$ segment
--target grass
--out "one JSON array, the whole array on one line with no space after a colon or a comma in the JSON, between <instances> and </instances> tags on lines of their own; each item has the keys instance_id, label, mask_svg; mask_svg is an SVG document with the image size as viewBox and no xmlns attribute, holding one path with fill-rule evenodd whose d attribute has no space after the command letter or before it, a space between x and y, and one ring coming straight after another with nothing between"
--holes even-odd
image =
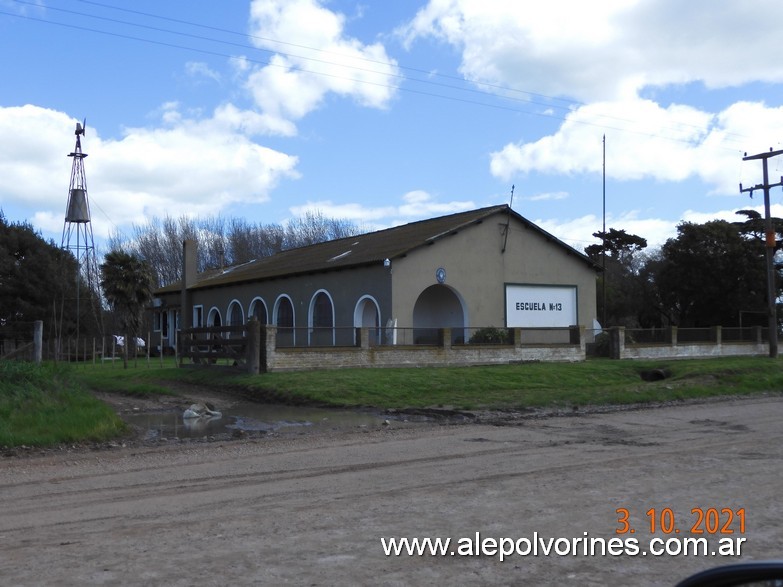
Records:
<instances>
[{"instance_id":1,"label":"grass","mask_svg":"<svg viewBox=\"0 0 783 587\"><path fill-rule=\"evenodd\" d=\"M228 388L241 390L264 401L342 406L372 406L381 408L428 407L442 406L463 409L514 409L549 406L557 407L655 402L726 395L739 395L783 390L783 362L762 357L737 357L713 359L670 361L624 361L594 360L578 363L534 363L502 366L380 369L352 369L264 374L252 376L227 368L178 369L172 361L161 367L130 369L85 368L79 371L79 377L91 388L135 394L164 392L181 384L197 384L217 389ZM672 374L671 378L656 382L643 382L640 377L640 371L666 367Z\"/></svg>"},{"instance_id":2,"label":"grass","mask_svg":"<svg viewBox=\"0 0 783 587\"><path fill-rule=\"evenodd\" d=\"M0 361L0 446L17 446L21 445L40 446L89 440L101 441L114 437L125 431L125 424L106 404L98 400L74 379L72 370L65 366L50 364L38 365L18 362Z\"/></svg>"},{"instance_id":3,"label":"grass","mask_svg":"<svg viewBox=\"0 0 783 587\"><path fill-rule=\"evenodd\" d=\"M263 374L254 377L226 367L198 368L177 368L173 360L140 362L136 368L102 365L31 364L0 361L0 446L29 445L38 446L86 440L103 440L123 434L125 426L109 407L95 398L90 389L137 396L176 394L179 389L192 385L238 391L271 402L349 407L406 408L441 407L460 409L513 409L642 403L783 391L783 361L761 357L751 358L738 357L700 360L664 361L629 361L593 360L580 363L536 363L513 365L451 368L355 369ZM656 382L642 382L639 372L657 368L669 369L672 377Z\"/></svg>"}]
</instances>

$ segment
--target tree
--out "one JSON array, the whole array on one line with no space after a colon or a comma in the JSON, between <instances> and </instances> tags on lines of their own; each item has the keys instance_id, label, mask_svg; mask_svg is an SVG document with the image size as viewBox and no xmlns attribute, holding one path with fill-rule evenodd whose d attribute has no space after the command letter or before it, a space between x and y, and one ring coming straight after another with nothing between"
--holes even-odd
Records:
<instances>
[{"instance_id":1,"label":"tree","mask_svg":"<svg viewBox=\"0 0 783 587\"><path fill-rule=\"evenodd\" d=\"M75 329L76 317L75 304L71 303L76 297L77 272L78 268L76 260L71 253L62 249L50 241L45 241L29 223L9 223L0 209L0 326L15 329L18 325L20 335L27 335L31 322L41 319L54 327L53 317L57 316L57 330L67 333Z\"/></svg>"},{"instance_id":2,"label":"tree","mask_svg":"<svg viewBox=\"0 0 783 587\"><path fill-rule=\"evenodd\" d=\"M649 273L650 281L656 292L662 311L670 316L673 323L682 327L700 327L718 325L730 326L740 324L740 312L763 311L766 306L766 280L763 243L754 238L737 223L715 220L703 224L683 223L677 227L678 236L667 241L662 247L659 259ZM780 280L778 280L778 296L780 291Z\"/></svg>"},{"instance_id":3,"label":"tree","mask_svg":"<svg viewBox=\"0 0 783 587\"><path fill-rule=\"evenodd\" d=\"M610 228L608 232L598 231L592 235L602 240L602 244L594 244L585 248L586 254L597 264L606 269L598 278L597 289L597 304L598 316L607 323L602 326L617 325L631 327L640 326L640 319L643 282L638 278L641 267L639 253L648 246L646 239L637 235L629 234L624 230ZM604 308L604 292L606 304Z\"/></svg>"},{"instance_id":4,"label":"tree","mask_svg":"<svg viewBox=\"0 0 783 587\"><path fill-rule=\"evenodd\" d=\"M125 339L124 350L124 362L127 369L127 352L135 352L135 342L140 332L143 321L144 312L152 297L152 292L155 286L155 281L153 273L148 263L136 256L120 251L115 250L108 253L101 267L101 285L105 297L115 315Z\"/></svg>"},{"instance_id":5,"label":"tree","mask_svg":"<svg viewBox=\"0 0 783 587\"><path fill-rule=\"evenodd\" d=\"M198 270L203 271L209 268L234 265L273 255L284 250L359 234L360 228L348 220L326 218L321 212L308 212L302 216L294 218L284 226L279 224L253 224L241 219L227 220L221 216L196 219L183 216L177 219L168 216L163 219L153 218L144 225L134 225L131 239L116 234L111 237L109 245L112 250L121 250L147 260L154 271L156 285L160 286L170 284L180 279L182 263L182 242L187 239L196 240L199 244Z\"/></svg>"}]
</instances>

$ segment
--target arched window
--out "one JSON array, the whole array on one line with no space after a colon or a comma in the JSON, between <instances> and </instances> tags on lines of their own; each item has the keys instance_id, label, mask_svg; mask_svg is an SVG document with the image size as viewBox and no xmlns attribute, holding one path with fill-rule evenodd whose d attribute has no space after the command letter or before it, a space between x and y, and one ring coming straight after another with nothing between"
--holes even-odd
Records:
<instances>
[{"instance_id":1,"label":"arched window","mask_svg":"<svg viewBox=\"0 0 783 587\"><path fill-rule=\"evenodd\" d=\"M312 317L312 324L314 328L331 328L334 326L333 321L333 309L331 300L326 292L320 291L315 297L313 302Z\"/></svg>"},{"instance_id":2,"label":"arched window","mask_svg":"<svg viewBox=\"0 0 783 587\"><path fill-rule=\"evenodd\" d=\"M274 315L275 324L277 328L277 346L293 346L295 342L294 317L294 311L292 303L289 297L285 296L280 296L276 302L275 306Z\"/></svg>"},{"instance_id":3,"label":"arched window","mask_svg":"<svg viewBox=\"0 0 783 587\"><path fill-rule=\"evenodd\" d=\"M212 307L209 312L207 322L207 326L221 326L222 324L221 314L217 308Z\"/></svg>"},{"instance_id":4,"label":"arched window","mask_svg":"<svg viewBox=\"0 0 783 587\"><path fill-rule=\"evenodd\" d=\"M381 340L380 315L380 310L377 302L371 295L365 295L360 298L355 307L354 312L354 328L367 328L369 331L369 340L370 344L380 344ZM353 343L356 344L356 332L354 329L353 336Z\"/></svg>"},{"instance_id":5,"label":"arched window","mask_svg":"<svg viewBox=\"0 0 783 587\"><path fill-rule=\"evenodd\" d=\"M234 300L230 304L228 312L228 325L234 326L237 325L242 325L244 322L244 317L242 307L238 301Z\"/></svg>"},{"instance_id":6,"label":"arched window","mask_svg":"<svg viewBox=\"0 0 783 587\"><path fill-rule=\"evenodd\" d=\"M268 321L267 309L265 304L261 298L255 298L251 304L250 308L249 315L255 318L262 325L266 325Z\"/></svg>"},{"instance_id":7,"label":"arched window","mask_svg":"<svg viewBox=\"0 0 783 587\"><path fill-rule=\"evenodd\" d=\"M315 346L334 345L334 310L332 301L328 293L323 290L319 290L314 296L311 301L310 308L310 318L309 320L311 328L310 335L310 344Z\"/></svg>"},{"instance_id":8,"label":"arched window","mask_svg":"<svg viewBox=\"0 0 783 587\"><path fill-rule=\"evenodd\" d=\"M244 324L244 316L241 304L234 299L229 306L227 314L227 326L240 326ZM227 335L230 337L242 337L244 332L231 332Z\"/></svg>"}]
</instances>

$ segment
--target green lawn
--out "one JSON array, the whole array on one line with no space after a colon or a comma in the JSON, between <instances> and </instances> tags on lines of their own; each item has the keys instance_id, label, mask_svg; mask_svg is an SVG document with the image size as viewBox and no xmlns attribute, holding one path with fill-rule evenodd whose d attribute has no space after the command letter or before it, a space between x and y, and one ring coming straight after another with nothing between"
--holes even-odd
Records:
<instances>
[{"instance_id":1,"label":"green lawn","mask_svg":"<svg viewBox=\"0 0 783 587\"><path fill-rule=\"evenodd\" d=\"M160 393L166 391L167 385L196 383L216 389L226 388L239 389L264 401L389 408L446 406L463 409L622 404L727 395L739 395L769 391L783 391L783 361L761 357L751 358L742 357L683 361L613 361L601 359L577 363L537 363L476 367L355 369L263 374L254 377L229 368L176 368L172 362L163 367L153 366L127 370L98 367L80 369L77 374L90 388L138 393ZM643 382L639 372L653 368L665 368L672 372L671 378L656 382Z\"/></svg>"},{"instance_id":2,"label":"green lawn","mask_svg":"<svg viewBox=\"0 0 783 587\"><path fill-rule=\"evenodd\" d=\"M45 364L40 366L28 363L0 361L0 446L15 446L24 445L39 446L87 440L105 440L117 436L125 431L125 425L109 406L98 400L75 379L73 370L66 365Z\"/></svg>"},{"instance_id":3,"label":"green lawn","mask_svg":"<svg viewBox=\"0 0 783 587\"><path fill-rule=\"evenodd\" d=\"M600 359L577 363L535 363L515 365L451 368L354 369L249 375L228 367L177 368L173 361L140 361L134 369L102 364L45 364L38 366L24 363L0 362L0 446L45 445L84 440L103 440L123 434L125 426L112 410L89 393L90 389L138 396L176 393L190 385L244 393L261 401L353 407L401 408L444 407L459 409L520 409L534 407L563 407L639 403L783 391L783 361L760 357L673 361L615 361ZM655 368L669 369L671 377L662 381L643 382L639 372Z\"/></svg>"}]
</instances>

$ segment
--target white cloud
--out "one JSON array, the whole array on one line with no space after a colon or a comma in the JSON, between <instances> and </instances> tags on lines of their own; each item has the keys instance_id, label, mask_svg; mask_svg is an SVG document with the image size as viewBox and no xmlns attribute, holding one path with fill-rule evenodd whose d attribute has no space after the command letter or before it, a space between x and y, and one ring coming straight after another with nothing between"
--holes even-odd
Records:
<instances>
[{"instance_id":1,"label":"white cloud","mask_svg":"<svg viewBox=\"0 0 783 587\"><path fill-rule=\"evenodd\" d=\"M396 92L399 73L396 61L388 56L384 47L378 43L368 45L346 35L345 30L346 17L323 7L318 0L254 0L251 5L251 38L258 47L277 52L270 60L270 64L253 70L248 74L247 86L256 104L268 119L267 124L280 134L291 135L296 132L295 122L319 107L329 92L351 98L364 107L385 108Z\"/></svg>"},{"instance_id":2,"label":"white cloud","mask_svg":"<svg viewBox=\"0 0 783 587\"><path fill-rule=\"evenodd\" d=\"M188 76L198 79L203 78L217 82L221 82L221 77L220 73L212 69L204 62L187 62L185 65L185 70Z\"/></svg>"},{"instance_id":3,"label":"white cloud","mask_svg":"<svg viewBox=\"0 0 783 587\"><path fill-rule=\"evenodd\" d=\"M327 217L346 219L355 222L361 226L377 229L393 226L413 221L469 210L477 207L473 201L461 201L439 202L425 191L417 190L404 194L401 198L402 202L397 205L370 207L358 203L336 204L329 200L317 201L310 201L303 205L290 208L291 213L296 216L302 215L309 211L319 211Z\"/></svg>"},{"instance_id":4,"label":"white cloud","mask_svg":"<svg viewBox=\"0 0 783 587\"><path fill-rule=\"evenodd\" d=\"M558 192L553 192L541 193L526 197L522 198L529 201L551 201L567 199L569 196L568 192L560 191Z\"/></svg>"},{"instance_id":5,"label":"white cloud","mask_svg":"<svg viewBox=\"0 0 783 587\"><path fill-rule=\"evenodd\" d=\"M764 0L715 4L708 0L696 0L684 4L678 0L610 0L598 3L557 0L547 2L491 0L430 0L409 23L397 31L408 45L427 38L444 42L461 53L460 71L465 78L486 91L520 98L520 91L535 92L537 114L563 118L559 130L548 136L509 143L491 155L491 173L506 181L518 173L581 174L602 171L601 134L607 134L607 176L621 180L650 179L675 183L693 177L703 180L715 194L736 193L738 176L746 176L740 154L777 146L783 133L783 107L762 102L738 102L717 112L684 103L659 104L645 96L686 84L707 89L740 87L751 82L774 83L783 81L783 69L779 66L777 25L783 17L783 2ZM694 94L680 93L683 103Z\"/></svg>"},{"instance_id":6,"label":"white cloud","mask_svg":"<svg viewBox=\"0 0 783 587\"><path fill-rule=\"evenodd\" d=\"M217 214L227 205L237 202L266 202L270 192L282 179L297 178L297 158L252 142L242 130L248 118L232 120L233 110L227 106L216 111L214 117L202 119L185 118L171 102L162 109L164 125L158 128L128 128L120 140L103 140L95 129L88 129L88 134L82 141L83 150L89 155L85 162L94 233L105 237L117 225L143 222L151 216ZM32 106L0 108L0 133L4 136L14 136L16 140L0 142L0 206L22 208L48 231L58 224L61 231L67 198L72 160L65 156L73 149L75 120L63 113Z\"/></svg>"},{"instance_id":7,"label":"white cloud","mask_svg":"<svg viewBox=\"0 0 783 587\"><path fill-rule=\"evenodd\" d=\"M699 82L710 88L736 86L755 80L783 82L783 74L778 61L779 23L783 17L783 4L775 0L716 3L710 0L611 0L600 2L553 0L547 2L492 0L431 0L407 25L398 31L409 45L421 38L431 37L450 44L462 52L461 73L476 84L491 84L584 101L635 98L644 87Z\"/></svg>"},{"instance_id":8,"label":"white cloud","mask_svg":"<svg viewBox=\"0 0 783 587\"><path fill-rule=\"evenodd\" d=\"M491 155L490 169L493 175L507 181L520 173L538 172L556 174L601 173L603 164L602 134L606 134L606 176L618 180L650 179L675 182L696 176L720 194L737 194L737 182L743 177L756 177L756 169L742 164L743 151L766 150L783 136L783 107L768 107L762 103L740 102L715 115L689 106L671 105L665 108L649 100L636 99L631 101L592 104L581 107L569 114L557 132L532 142L510 143Z\"/></svg>"}]
</instances>

